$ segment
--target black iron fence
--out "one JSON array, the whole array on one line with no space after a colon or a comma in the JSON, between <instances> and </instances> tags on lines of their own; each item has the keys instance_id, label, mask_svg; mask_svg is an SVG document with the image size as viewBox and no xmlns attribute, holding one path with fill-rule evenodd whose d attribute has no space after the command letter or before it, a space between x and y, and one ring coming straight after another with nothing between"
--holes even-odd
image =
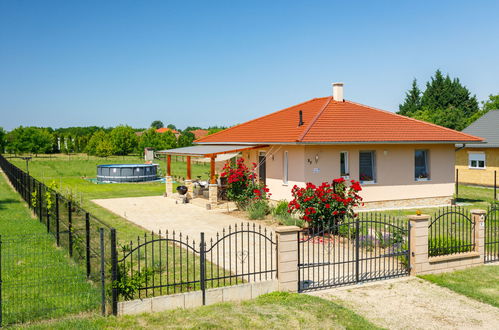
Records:
<instances>
[{"instance_id":1,"label":"black iron fence","mask_svg":"<svg viewBox=\"0 0 499 330\"><path fill-rule=\"evenodd\" d=\"M410 245L409 226L407 219L401 219L377 213L361 213L358 217L345 219L335 224L317 226L311 227L299 233L298 251L299 265L298 275L300 292L387 278L408 275L410 266L409 249Z\"/></svg>"},{"instance_id":2,"label":"black iron fence","mask_svg":"<svg viewBox=\"0 0 499 330\"><path fill-rule=\"evenodd\" d=\"M0 166L14 188L21 196L38 218L45 226L48 236L53 236L54 246L46 245L43 250L27 249L25 245L39 246L41 239L39 234L28 234L24 236L8 237L3 237L2 261L13 261L2 266L3 288L15 287L17 293L16 300L21 312L21 306L31 306L32 293L48 291L54 288L47 279L41 276L37 277L11 276L17 272L16 265L22 265L29 253L46 255L47 264L39 264L39 274L44 274L44 269L50 268L50 249L64 252L75 264L75 269L82 273L86 280L92 280L94 286L101 286L104 293L108 290L104 287L111 287L111 273L103 270L111 267L111 234L114 230L106 224L85 210L70 197L66 197L31 176L6 160L1 154L0 157ZM46 302L44 306L55 311L47 314L48 316L57 314L57 310L62 313L70 305L67 301L76 297L67 293L64 284L74 280L76 286L79 280L75 273L74 277L61 278L61 288L59 292L66 300L64 304ZM27 316L20 317L21 313L5 306L2 296L2 307L4 319L22 321L27 320ZM101 293L97 293L97 298L102 304L102 311L107 307ZM55 272L52 281L57 281L59 275ZM14 306L12 298L10 298L10 306ZM81 306L75 300L74 306ZM8 315L13 313L17 316ZM96 293L90 290L92 294Z\"/></svg>"},{"instance_id":3,"label":"black iron fence","mask_svg":"<svg viewBox=\"0 0 499 330\"><path fill-rule=\"evenodd\" d=\"M153 233L139 237L134 241L115 249L112 254L113 283L113 310L116 314L118 300L127 300L201 290L204 304L205 290L213 288L256 281L269 280L275 278L276 268L276 243L275 234L262 227L247 223L231 226L209 237L201 233L198 240L175 232Z\"/></svg>"},{"instance_id":4,"label":"black iron fence","mask_svg":"<svg viewBox=\"0 0 499 330\"><path fill-rule=\"evenodd\" d=\"M474 230L475 226L470 211L464 208L457 206L450 206L439 209L431 218L429 223L428 254L430 257L434 256L447 255L473 251L475 247L475 237Z\"/></svg>"},{"instance_id":5,"label":"black iron fence","mask_svg":"<svg viewBox=\"0 0 499 330\"><path fill-rule=\"evenodd\" d=\"M486 263L499 261L499 204L493 203L487 208L487 212L485 222L485 260Z\"/></svg>"}]
</instances>

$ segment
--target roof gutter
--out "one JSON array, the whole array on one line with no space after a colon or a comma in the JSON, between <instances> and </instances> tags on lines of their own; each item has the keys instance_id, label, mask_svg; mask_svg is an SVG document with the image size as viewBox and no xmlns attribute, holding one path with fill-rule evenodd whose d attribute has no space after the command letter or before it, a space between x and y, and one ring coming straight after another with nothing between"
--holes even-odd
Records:
<instances>
[{"instance_id":1,"label":"roof gutter","mask_svg":"<svg viewBox=\"0 0 499 330\"><path fill-rule=\"evenodd\" d=\"M195 142L195 144L204 145L229 145L233 144L238 145L252 145L256 146L264 144L267 145L346 145L369 144L423 144L464 144L468 143L479 144L486 144L486 142L472 141L474 142L466 141L427 141L421 140L423 141L350 141L328 142L257 142Z\"/></svg>"}]
</instances>

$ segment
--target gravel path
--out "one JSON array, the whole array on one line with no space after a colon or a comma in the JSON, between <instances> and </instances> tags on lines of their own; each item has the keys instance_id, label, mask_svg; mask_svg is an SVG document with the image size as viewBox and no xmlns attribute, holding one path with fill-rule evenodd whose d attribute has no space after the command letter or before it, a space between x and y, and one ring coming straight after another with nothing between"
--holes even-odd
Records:
<instances>
[{"instance_id":1,"label":"gravel path","mask_svg":"<svg viewBox=\"0 0 499 330\"><path fill-rule=\"evenodd\" d=\"M499 329L499 309L487 304L482 303L418 278L412 277L365 284L360 286L345 287L314 292L309 294L337 301L357 312L379 326L391 329Z\"/></svg>"}]
</instances>

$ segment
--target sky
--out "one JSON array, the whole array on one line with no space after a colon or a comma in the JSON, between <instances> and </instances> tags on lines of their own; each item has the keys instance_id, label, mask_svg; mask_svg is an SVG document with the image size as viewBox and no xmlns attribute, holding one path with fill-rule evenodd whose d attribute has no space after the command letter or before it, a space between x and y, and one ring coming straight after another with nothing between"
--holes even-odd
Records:
<instances>
[{"instance_id":1,"label":"sky","mask_svg":"<svg viewBox=\"0 0 499 330\"><path fill-rule=\"evenodd\" d=\"M345 99L396 112L414 78L423 86L437 69L460 79L480 101L499 92L499 1L267 1L135 1L0 0L0 127L10 130L20 125L60 127L98 125L106 127L127 124L136 127L148 127L154 119L174 124L179 128L190 126L234 125L313 98L332 95L331 82L345 82Z\"/></svg>"}]
</instances>

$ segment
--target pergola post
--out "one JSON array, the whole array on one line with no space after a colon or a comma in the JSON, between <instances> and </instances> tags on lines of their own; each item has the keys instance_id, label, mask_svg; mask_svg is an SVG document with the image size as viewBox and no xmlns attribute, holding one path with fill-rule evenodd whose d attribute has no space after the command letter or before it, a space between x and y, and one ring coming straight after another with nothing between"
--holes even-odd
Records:
<instances>
[{"instance_id":1,"label":"pergola post","mask_svg":"<svg viewBox=\"0 0 499 330\"><path fill-rule=\"evenodd\" d=\"M209 202L211 207L217 206L218 202L218 186L216 181L215 168L215 160L216 156L215 155L211 155L210 160L210 174L209 195Z\"/></svg>"},{"instance_id":2,"label":"pergola post","mask_svg":"<svg viewBox=\"0 0 499 330\"><path fill-rule=\"evenodd\" d=\"M191 156L187 156L186 158L187 168L187 173L185 183L184 183L188 190L187 192L187 196L188 198L192 198L193 194L193 189L191 173Z\"/></svg>"},{"instance_id":3,"label":"pergola post","mask_svg":"<svg viewBox=\"0 0 499 330\"><path fill-rule=\"evenodd\" d=\"M166 160L166 170L167 174L165 178L166 183L166 187L165 196L172 196L173 194L173 180L171 174L171 155L167 155Z\"/></svg>"}]
</instances>

